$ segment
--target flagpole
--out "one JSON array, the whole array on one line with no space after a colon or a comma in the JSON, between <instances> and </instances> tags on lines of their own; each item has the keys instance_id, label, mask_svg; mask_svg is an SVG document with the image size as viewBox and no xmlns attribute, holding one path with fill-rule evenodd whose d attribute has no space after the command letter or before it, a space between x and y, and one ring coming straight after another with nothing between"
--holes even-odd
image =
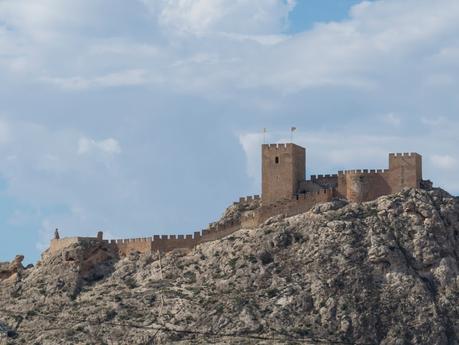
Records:
<instances>
[{"instance_id":1,"label":"flagpole","mask_svg":"<svg viewBox=\"0 0 459 345\"><path fill-rule=\"evenodd\" d=\"M293 143L293 135L297 128L295 127L291 127L291 143Z\"/></svg>"}]
</instances>

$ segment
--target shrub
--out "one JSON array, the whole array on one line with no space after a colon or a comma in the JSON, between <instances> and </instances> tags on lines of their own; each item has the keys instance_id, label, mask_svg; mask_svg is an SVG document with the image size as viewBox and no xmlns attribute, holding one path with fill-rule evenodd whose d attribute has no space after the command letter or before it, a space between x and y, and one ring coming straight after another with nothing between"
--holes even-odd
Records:
<instances>
[{"instance_id":1,"label":"shrub","mask_svg":"<svg viewBox=\"0 0 459 345\"><path fill-rule=\"evenodd\" d=\"M274 260L274 259L271 253L267 251L264 251L259 254L259 258L262 264L265 265L266 265L273 262Z\"/></svg>"}]
</instances>

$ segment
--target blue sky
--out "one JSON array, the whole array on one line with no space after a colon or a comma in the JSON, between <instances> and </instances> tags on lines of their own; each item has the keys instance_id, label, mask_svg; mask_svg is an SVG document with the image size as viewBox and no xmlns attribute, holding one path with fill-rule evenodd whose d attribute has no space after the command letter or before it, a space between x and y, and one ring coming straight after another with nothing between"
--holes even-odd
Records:
<instances>
[{"instance_id":1,"label":"blue sky","mask_svg":"<svg viewBox=\"0 0 459 345\"><path fill-rule=\"evenodd\" d=\"M226 207L241 196L259 193L259 147L262 141L261 128L269 128L268 140L275 142L289 139L288 128L296 126L295 142L308 147L307 174L330 173L347 168L386 168L388 152L420 152L424 158L424 176L454 194L459 193L459 182L456 177L459 166L458 140L459 4L456 0L389 0L371 1L323 0L90 0L4 0L0 2L0 226L2 232L0 260L11 260L15 254L25 254L28 262L37 260L58 226L63 236L94 235L100 229L110 238L138 237L172 233L192 233L218 218Z\"/></svg>"}]
</instances>

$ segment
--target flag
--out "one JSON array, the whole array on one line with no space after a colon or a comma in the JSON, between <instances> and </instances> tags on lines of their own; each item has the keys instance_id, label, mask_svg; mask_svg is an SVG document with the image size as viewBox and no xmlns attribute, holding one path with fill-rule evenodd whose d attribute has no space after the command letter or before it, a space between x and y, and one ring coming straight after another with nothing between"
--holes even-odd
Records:
<instances>
[{"instance_id":1,"label":"flag","mask_svg":"<svg viewBox=\"0 0 459 345\"><path fill-rule=\"evenodd\" d=\"M291 132L297 131L295 130L298 128L295 127L291 127Z\"/></svg>"}]
</instances>

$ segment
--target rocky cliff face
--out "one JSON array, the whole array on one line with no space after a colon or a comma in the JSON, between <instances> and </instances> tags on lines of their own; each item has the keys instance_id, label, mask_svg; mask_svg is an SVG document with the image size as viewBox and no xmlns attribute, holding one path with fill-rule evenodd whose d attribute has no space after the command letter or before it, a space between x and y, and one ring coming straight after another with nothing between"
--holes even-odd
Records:
<instances>
[{"instance_id":1,"label":"rocky cliff face","mask_svg":"<svg viewBox=\"0 0 459 345\"><path fill-rule=\"evenodd\" d=\"M136 255L120 260L104 246L86 248L79 246L68 248L59 254L45 259L35 267L0 277L0 335L0 342L11 344L198 344L216 343L223 344L316 344L459 344L459 200L440 190L426 191L406 190L400 193L362 204L350 204L340 201L319 205L307 213L290 218L274 217L257 229L242 230L221 240L202 245L189 252L177 250L159 259L158 254Z\"/></svg>"}]
</instances>

